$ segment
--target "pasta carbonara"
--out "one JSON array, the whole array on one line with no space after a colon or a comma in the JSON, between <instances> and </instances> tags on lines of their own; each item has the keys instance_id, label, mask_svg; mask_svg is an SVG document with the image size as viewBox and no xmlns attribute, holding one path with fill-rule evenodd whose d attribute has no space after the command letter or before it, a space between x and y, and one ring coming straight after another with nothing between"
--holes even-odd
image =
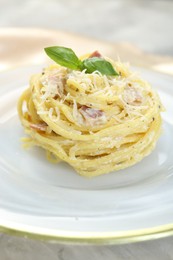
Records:
<instances>
[{"instance_id":1,"label":"pasta carbonara","mask_svg":"<svg viewBox=\"0 0 173 260\"><path fill-rule=\"evenodd\" d=\"M56 64L47 68L41 73L31 77L29 88L24 91L18 102L18 112L25 131L29 136L24 142L26 147L34 145L44 148L50 161L64 161L71 165L80 175L91 177L119 170L130 166L138 162L146 156L151 153L161 132L161 119L160 112L164 109L157 94L146 81L142 80L139 76L129 70L128 66L118 61L113 61L107 58L104 58L110 62L119 74L118 76L112 76L102 75L98 70L88 74L85 69L83 71L73 70Z\"/></svg>"}]
</instances>

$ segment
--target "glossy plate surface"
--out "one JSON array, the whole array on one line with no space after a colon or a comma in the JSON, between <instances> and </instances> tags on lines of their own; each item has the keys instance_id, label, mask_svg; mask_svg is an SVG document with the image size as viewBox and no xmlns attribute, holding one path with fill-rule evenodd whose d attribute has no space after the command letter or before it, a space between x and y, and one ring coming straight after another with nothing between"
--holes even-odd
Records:
<instances>
[{"instance_id":1,"label":"glossy plate surface","mask_svg":"<svg viewBox=\"0 0 173 260\"><path fill-rule=\"evenodd\" d=\"M0 76L0 142L1 146L0 153L0 225L2 229L15 230L43 238L96 243L114 243L122 241L130 241L139 239L145 236L148 238L155 234L160 237L163 232L171 233L173 229L173 136L173 79L168 76L146 70L136 69L141 71L141 76L150 82L158 91L166 110L163 114L163 132L154 151L149 156L139 163L129 168L91 179L87 179L76 174L73 169L64 163L52 164L46 160L45 152L37 147L27 150L22 149L20 138L25 135L17 115L16 106L18 97L27 86L31 74L40 72L41 66L32 66L4 72Z\"/></svg>"}]
</instances>

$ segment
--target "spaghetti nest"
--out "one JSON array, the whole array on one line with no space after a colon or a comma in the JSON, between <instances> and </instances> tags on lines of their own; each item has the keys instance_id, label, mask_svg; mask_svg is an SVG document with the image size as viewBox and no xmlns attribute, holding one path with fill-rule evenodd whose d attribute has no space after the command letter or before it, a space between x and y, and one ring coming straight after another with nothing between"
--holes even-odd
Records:
<instances>
[{"instance_id":1,"label":"spaghetti nest","mask_svg":"<svg viewBox=\"0 0 173 260\"><path fill-rule=\"evenodd\" d=\"M100 175L128 167L138 162L152 151L160 134L161 124L160 112L163 108L158 96L148 83L139 78L136 74L129 71L128 66L119 62L114 62L106 58L118 72L120 76L109 76L103 75L96 71L90 74L85 71L77 71L68 69L59 65L54 65L44 70L43 74L38 74L31 77L29 88L23 92L18 102L18 111L23 126L26 132L30 137L25 139L25 146L37 145L45 149L50 160L64 161L71 165L79 174L89 177Z\"/></svg>"}]
</instances>

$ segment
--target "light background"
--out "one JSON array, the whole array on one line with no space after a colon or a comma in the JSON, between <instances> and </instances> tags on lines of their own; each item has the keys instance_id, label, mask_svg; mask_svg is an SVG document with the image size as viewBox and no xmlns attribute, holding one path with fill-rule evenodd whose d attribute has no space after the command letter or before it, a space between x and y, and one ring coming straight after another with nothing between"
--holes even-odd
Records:
<instances>
[{"instance_id":1,"label":"light background","mask_svg":"<svg viewBox=\"0 0 173 260\"><path fill-rule=\"evenodd\" d=\"M46 28L62 30L78 33L100 39L115 42L131 42L147 52L169 55L173 55L173 1L163 0L154 1L144 0L62 0L0 0L0 27L29 27ZM83 260L91 259L100 260L133 259L152 260L158 259L168 260L173 259L173 237L152 241L142 242L135 244L111 246L84 246L52 244L21 238L12 237L1 233L0 238L0 260L28 260L33 259L52 260L56 259L65 260L78 259Z\"/></svg>"},{"instance_id":2,"label":"light background","mask_svg":"<svg viewBox=\"0 0 173 260\"><path fill-rule=\"evenodd\" d=\"M173 35L172 31L173 23L173 0L88 0L0 0L0 26L3 27L7 26L12 27L38 27L65 30L74 32L104 40L115 41L127 41L135 44L146 51L163 54L173 54Z\"/></svg>"}]
</instances>

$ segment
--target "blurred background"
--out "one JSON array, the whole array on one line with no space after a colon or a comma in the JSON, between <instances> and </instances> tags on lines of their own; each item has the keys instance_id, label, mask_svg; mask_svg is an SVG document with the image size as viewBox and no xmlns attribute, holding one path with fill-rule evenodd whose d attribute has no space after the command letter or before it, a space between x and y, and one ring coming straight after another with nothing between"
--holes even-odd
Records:
<instances>
[{"instance_id":1,"label":"blurred background","mask_svg":"<svg viewBox=\"0 0 173 260\"><path fill-rule=\"evenodd\" d=\"M36 30L33 41L33 35L29 34L26 30L20 30L15 38L12 31L9 31L5 28L12 27L54 29L77 34L97 39L101 42L106 41L117 44L126 42L136 46L147 53L161 55L173 56L173 0L0 0L0 70L8 69L10 66L19 62L35 63L42 62L43 48L46 44L47 40L41 31ZM173 259L172 238L168 239L130 245L103 247L80 247L69 245L66 246L53 244L49 244L39 241L33 241L26 238L17 238L0 233L0 260L46 259L77 259L106 259L113 260L120 259L160 259L169 260ZM173 63L171 57L169 63L164 57L164 65L160 66L160 70L168 72L168 64L169 70L173 75ZM134 63L133 50L130 47L126 53L127 44L121 49L121 58L123 53L125 59L128 55L130 61L129 51L131 53ZM82 43L74 38L73 45L77 43L83 46L83 50L87 43L85 38ZM139 65L141 60L147 60L147 55L140 56L135 63ZM34 46L40 37L41 42L39 49ZM70 43L71 36L65 37L69 34L64 34L66 41ZM158 64L158 60L155 58L151 60L153 65ZM115 49L114 45L108 45L108 49L112 48L111 51ZM98 41L94 41L94 49L98 45ZM146 64L151 63L150 54ZM106 45L101 45L103 50L107 50ZM48 39L52 37L52 34L47 34ZM28 46L25 41L29 41ZM28 52L32 50L32 55ZM41 43L44 46L40 48ZM60 37L61 33L56 36ZM24 36L28 34L27 38ZM170 63L172 66L170 70ZM88 41L88 44L92 42Z\"/></svg>"},{"instance_id":2,"label":"blurred background","mask_svg":"<svg viewBox=\"0 0 173 260\"><path fill-rule=\"evenodd\" d=\"M0 0L0 27L29 27L53 29L64 30L68 32L72 32L95 38L112 42L129 42L137 46L147 52L165 55L173 55L173 35L172 31L173 21L173 0L43 0Z\"/></svg>"}]
</instances>

